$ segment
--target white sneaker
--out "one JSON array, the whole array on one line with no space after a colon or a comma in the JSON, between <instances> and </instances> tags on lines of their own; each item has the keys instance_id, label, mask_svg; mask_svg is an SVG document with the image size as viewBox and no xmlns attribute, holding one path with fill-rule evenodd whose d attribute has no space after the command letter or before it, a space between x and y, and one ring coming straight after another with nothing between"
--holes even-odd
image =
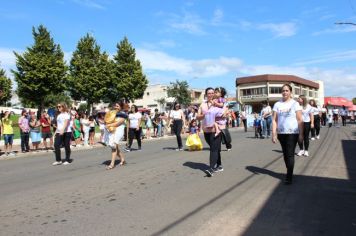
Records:
<instances>
[{"instance_id":1,"label":"white sneaker","mask_svg":"<svg viewBox=\"0 0 356 236\"><path fill-rule=\"evenodd\" d=\"M13 152L11 152L7 155L11 156L15 156L16 154Z\"/></svg>"},{"instance_id":2,"label":"white sneaker","mask_svg":"<svg viewBox=\"0 0 356 236\"><path fill-rule=\"evenodd\" d=\"M308 151L304 151L304 156L309 157L309 155Z\"/></svg>"},{"instance_id":3,"label":"white sneaker","mask_svg":"<svg viewBox=\"0 0 356 236\"><path fill-rule=\"evenodd\" d=\"M319 141L320 137L319 135L315 137L317 138L315 139L318 139Z\"/></svg>"},{"instance_id":4,"label":"white sneaker","mask_svg":"<svg viewBox=\"0 0 356 236\"><path fill-rule=\"evenodd\" d=\"M314 136L313 138L312 136L311 140L315 140Z\"/></svg>"},{"instance_id":5,"label":"white sneaker","mask_svg":"<svg viewBox=\"0 0 356 236\"><path fill-rule=\"evenodd\" d=\"M305 153L304 150L300 150L297 155L297 156L301 156Z\"/></svg>"},{"instance_id":6,"label":"white sneaker","mask_svg":"<svg viewBox=\"0 0 356 236\"><path fill-rule=\"evenodd\" d=\"M60 165L62 164L62 161L56 162L58 161L52 163L53 166Z\"/></svg>"},{"instance_id":7,"label":"white sneaker","mask_svg":"<svg viewBox=\"0 0 356 236\"><path fill-rule=\"evenodd\" d=\"M67 161L63 162L63 165L67 165L71 164Z\"/></svg>"}]
</instances>

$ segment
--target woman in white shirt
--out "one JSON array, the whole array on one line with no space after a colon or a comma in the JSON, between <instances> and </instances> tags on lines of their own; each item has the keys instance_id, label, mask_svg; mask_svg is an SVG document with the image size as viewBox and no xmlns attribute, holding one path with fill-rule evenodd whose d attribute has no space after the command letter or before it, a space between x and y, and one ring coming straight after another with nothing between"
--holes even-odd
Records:
<instances>
[{"instance_id":1,"label":"woman in white shirt","mask_svg":"<svg viewBox=\"0 0 356 236\"><path fill-rule=\"evenodd\" d=\"M292 94L292 87L288 84L282 85L282 100L275 103L273 108L272 131L272 142L276 143L278 138L281 145L283 153L285 165L286 165L287 171L285 182L287 184L291 184L293 176L295 150L297 142L302 142L303 138L303 128L302 109L299 104L299 103L292 99L291 92Z\"/></svg>"},{"instance_id":2,"label":"woman in white shirt","mask_svg":"<svg viewBox=\"0 0 356 236\"><path fill-rule=\"evenodd\" d=\"M142 116L141 112L139 112L137 106L132 104L131 109L128 119L128 125L129 129L128 134L128 138L129 140L128 145L125 149L125 151L130 152L134 137L135 138L136 138L138 145L138 149L140 152L141 148L141 136L142 128L140 127Z\"/></svg>"},{"instance_id":3,"label":"woman in white shirt","mask_svg":"<svg viewBox=\"0 0 356 236\"><path fill-rule=\"evenodd\" d=\"M300 156L304 155L308 157L309 155L308 151L309 143L309 133L311 128L314 128L314 120L313 109L308 103L307 99L304 95L300 95L298 101L302 108L303 127L304 138L302 142L298 142L298 143L300 150L297 155Z\"/></svg>"},{"instance_id":4,"label":"woman in white shirt","mask_svg":"<svg viewBox=\"0 0 356 236\"><path fill-rule=\"evenodd\" d=\"M272 121L272 110L267 101L265 101L261 104L263 104L263 110L262 108L261 113L263 120L263 136L268 138L270 137Z\"/></svg>"},{"instance_id":5,"label":"woman in white shirt","mask_svg":"<svg viewBox=\"0 0 356 236\"><path fill-rule=\"evenodd\" d=\"M60 148L63 143L65 150L65 160L63 163L63 165L67 165L71 163L70 156L71 152L70 145L72 132L72 128L70 123L70 119L71 119L69 114L67 111L67 107L65 103L61 103L56 106L59 112L59 113L56 119L57 125L57 129L56 129L54 145L55 150L55 154L56 160L52 165L60 165L62 164Z\"/></svg>"},{"instance_id":6,"label":"woman in white shirt","mask_svg":"<svg viewBox=\"0 0 356 236\"><path fill-rule=\"evenodd\" d=\"M183 149L182 141L181 136L182 127L184 126L185 122L185 116L181 108L179 103L176 103L174 107L174 110L170 111L169 119L172 119L173 121L173 131L176 136L178 145L178 148L175 150L178 151L182 151ZM169 121L168 123L170 123Z\"/></svg>"},{"instance_id":7,"label":"woman in white shirt","mask_svg":"<svg viewBox=\"0 0 356 236\"><path fill-rule=\"evenodd\" d=\"M319 136L320 130L320 125L321 121L320 116L320 111L314 99L311 99L309 102L313 109L314 121L314 128L311 128L311 140L319 139L321 137Z\"/></svg>"},{"instance_id":8,"label":"woman in white shirt","mask_svg":"<svg viewBox=\"0 0 356 236\"><path fill-rule=\"evenodd\" d=\"M339 110L339 113L342 119L342 125L345 126L346 126L346 121L348 113L345 106L342 106L342 109Z\"/></svg>"},{"instance_id":9,"label":"woman in white shirt","mask_svg":"<svg viewBox=\"0 0 356 236\"><path fill-rule=\"evenodd\" d=\"M84 135L84 146L89 146L88 142L89 140L90 120L89 122L88 116L84 113L83 112L82 117L80 121Z\"/></svg>"}]
</instances>

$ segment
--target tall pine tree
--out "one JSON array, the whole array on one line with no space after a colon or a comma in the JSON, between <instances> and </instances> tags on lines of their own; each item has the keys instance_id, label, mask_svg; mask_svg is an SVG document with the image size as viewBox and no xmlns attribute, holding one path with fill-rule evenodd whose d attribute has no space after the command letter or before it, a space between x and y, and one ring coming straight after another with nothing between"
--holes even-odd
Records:
<instances>
[{"instance_id":1,"label":"tall pine tree","mask_svg":"<svg viewBox=\"0 0 356 236\"><path fill-rule=\"evenodd\" d=\"M116 101L119 99L124 99L127 101L134 101L135 99L142 98L144 92L148 85L148 81L142 71L142 67L140 61L136 58L136 54L135 50L129 42L126 36L117 46L117 53L114 57L115 69L114 73L114 78L110 86L108 96L110 101Z\"/></svg>"},{"instance_id":2,"label":"tall pine tree","mask_svg":"<svg viewBox=\"0 0 356 236\"><path fill-rule=\"evenodd\" d=\"M64 55L59 44L55 44L53 39L50 35L50 32L41 24L36 30L33 26L32 32L34 39L34 45L27 48L25 52L21 55L15 52L17 70L12 70L13 73L18 86L17 89L17 93L20 99L30 100L34 104L38 106L40 113L45 105L44 101L47 96L57 94L62 92L65 90L65 86L67 67L64 60Z\"/></svg>"},{"instance_id":3,"label":"tall pine tree","mask_svg":"<svg viewBox=\"0 0 356 236\"><path fill-rule=\"evenodd\" d=\"M11 98L12 82L10 78L6 77L6 75L5 70L1 69L0 70L0 104L6 104Z\"/></svg>"},{"instance_id":4,"label":"tall pine tree","mask_svg":"<svg viewBox=\"0 0 356 236\"><path fill-rule=\"evenodd\" d=\"M78 41L77 47L70 62L70 74L68 82L69 91L73 99L78 100L85 100L87 105L87 112L90 112L93 104L94 103L100 102L107 93L108 89L108 85L112 78L113 68L113 63L109 58L108 54L100 51L100 47L96 42L96 40L90 35L88 34Z\"/></svg>"}]
</instances>

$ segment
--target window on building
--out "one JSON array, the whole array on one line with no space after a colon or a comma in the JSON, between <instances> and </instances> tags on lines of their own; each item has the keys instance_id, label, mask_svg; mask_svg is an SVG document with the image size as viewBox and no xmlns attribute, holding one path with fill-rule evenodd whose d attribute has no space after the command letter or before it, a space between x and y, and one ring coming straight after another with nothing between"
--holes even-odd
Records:
<instances>
[{"instance_id":1,"label":"window on building","mask_svg":"<svg viewBox=\"0 0 356 236\"><path fill-rule=\"evenodd\" d=\"M282 90L282 88L280 87L270 87L269 89L271 94L281 94Z\"/></svg>"},{"instance_id":2,"label":"window on building","mask_svg":"<svg viewBox=\"0 0 356 236\"><path fill-rule=\"evenodd\" d=\"M306 89L302 89L302 95L307 96L307 90Z\"/></svg>"},{"instance_id":3,"label":"window on building","mask_svg":"<svg viewBox=\"0 0 356 236\"><path fill-rule=\"evenodd\" d=\"M300 95L300 88L295 88L294 90L296 95Z\"/></svg>"},{"instance_id":4,"label":"window on building","mask_svg":"<svg viewBox=\"0 0 356 236\"><path fill-rule=\"evenodd\" d=\"M318 91L315 91L315 98L318 98Z\"/></svg>"},{"instance_id":5,"label":"window on building","mask_svg":"<svg viewBox=\"0 0 356 236\"><path fill-rule=\"evenodd\" d=\"M309 97L313 97L314 93L313 95L313 91L309 91Z\"/></svg>"}]
</instances>

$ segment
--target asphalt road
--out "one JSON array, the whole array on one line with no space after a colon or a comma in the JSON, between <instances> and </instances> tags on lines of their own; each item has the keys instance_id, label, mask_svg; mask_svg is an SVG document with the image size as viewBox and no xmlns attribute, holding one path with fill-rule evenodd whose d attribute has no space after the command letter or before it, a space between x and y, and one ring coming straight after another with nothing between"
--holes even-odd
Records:
<instances>
[{"instance_id":1,"label":"asphalt road","mask_svg":"<svg viewBox=\"0 0 356 236\"><path fill-rule=\"evenodd\" d=\"M175 152L176 143L175 139L169 139L144 142L142 152L135 151L125 154L128 165L108 171L104 168L110 157L110 151L106 147L73 152L74 163L67 166L51 166L55 156L51 153L0 161L0 235L190 235L356 235L356 127L322 128L320 140L312 141L310 147L310 157L296 157L294 185L288 186L283 184L285 168L279 144L272 144L270 139L258 140L253 138L254 132L232 131L233 148L230 152L222 151L224 171L216 174L211 178L207 177L203 171L207 167L209 151L205 150L198 152Z\"/></svg>"}]
</instances>

